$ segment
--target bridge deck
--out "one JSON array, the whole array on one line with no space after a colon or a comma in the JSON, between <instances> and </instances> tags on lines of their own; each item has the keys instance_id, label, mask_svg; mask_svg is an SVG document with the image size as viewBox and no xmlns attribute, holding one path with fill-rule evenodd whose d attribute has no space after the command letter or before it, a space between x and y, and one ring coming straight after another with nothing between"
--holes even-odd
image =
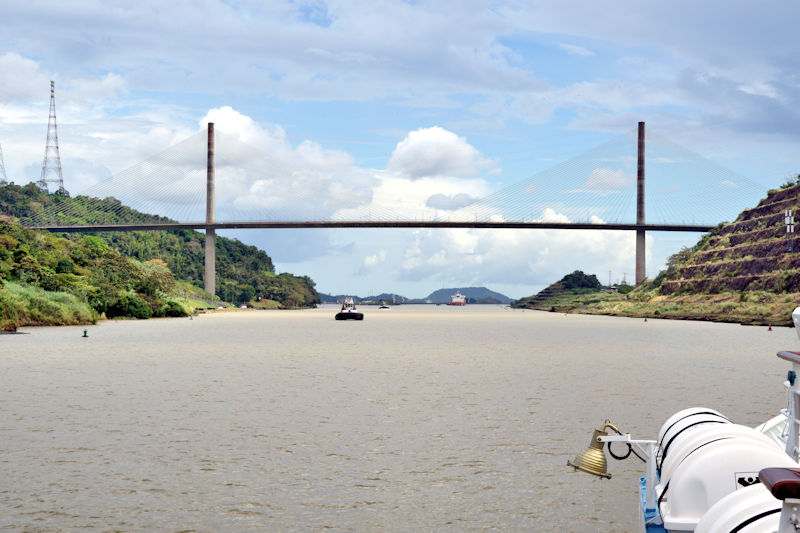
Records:
<instances>
[{"instance_id":1,"label":"bridge deck","mask_svg":"<svg viewBox=\"0 0 800 533\"><path fill-rule=\"evenodd\" d=\"M186 229L203 230L208 228L217 230L228 229L277 228L446 228L517 229L569 229L592 230L633 230L687 232L706 232L716 226L698 225L651 224L603 224L581 223L531 222L495 222L399 221L391 222L349 221L305 222L297 221L295 222L226 222L209 224L201 222L193 223L152 223L130 224L110 224L67 226L50 225L28 226L32 229L46 230L54 232L132 231L163 230L181 230Z\"/></svg>"}]
</instances>

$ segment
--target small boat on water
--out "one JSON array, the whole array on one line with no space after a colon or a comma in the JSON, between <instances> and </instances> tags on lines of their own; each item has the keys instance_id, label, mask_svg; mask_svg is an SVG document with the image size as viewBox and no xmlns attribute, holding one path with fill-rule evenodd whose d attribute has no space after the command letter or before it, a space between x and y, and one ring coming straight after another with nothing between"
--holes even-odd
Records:
<instances>
[{"instance_id":1,"label":"small boat on water","mask_svg":"<svg viewBox=\"0 0 800 533\"><path fill-rule=\"evenodd\" d=\"M363 320L364 316L363 313L357 311L353 298L347 297L343 302L341 310L335 316L335 320Z\"/></svg>"},{"instance_id":2,"label":"small boat on water","mask_svg":"<svg viewBox=\"0 0 800 533\"><path fill-rule=\"evenodd\" d=\"M779 351L777 357L792 364L785 381L787 405L779 414L754 428L736 424L717 411L703 407L694 407L678 411L664 422L656 440L636 440L623 433L607 420L601 428L594 431L589 447L566 463L578 470L609 479L604 448L607 443L611 456L621 461L633 454L645 463L645 476L639 479L639 500L641 531L645 533L797 533L800 529L800 382L800 351ZM791 315L800 339L800 306ZM611 449L613 443L616 448L618 455Z\"/></svg>"}]
</instances>

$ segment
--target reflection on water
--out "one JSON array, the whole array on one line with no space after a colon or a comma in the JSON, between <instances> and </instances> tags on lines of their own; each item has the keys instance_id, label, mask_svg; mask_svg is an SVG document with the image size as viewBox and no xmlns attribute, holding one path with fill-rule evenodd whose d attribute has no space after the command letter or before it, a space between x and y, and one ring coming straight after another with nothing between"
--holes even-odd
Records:
<instances>
[{"instance_id":1,"label":"reflection on water","mask_svg":"<svg viewBox=\"0 0 800 533\"><path fill-rule=\"evenodd\" d=\"M89 328L89 338L81 338L83 327L25 329L29 335L0 336L0 529L32 531L74 530L251 531L482 531L631 531L637 528L636 485L642 463L610 461L613 479L603 480L569 470L565 462L587 446L592 429L608 418L636 438L654 438L662 422L675 411L694 405L712 406L739 423L754 425L775 414L784 402L782 382L786 369L774 352L799 345L792 330L687 322L571 316L483 306L401 306L386 310L364 307L364 322L335 322L335 307L307 311L226 313L186 319L107 322Z\"/></svg>"}]
</instances>

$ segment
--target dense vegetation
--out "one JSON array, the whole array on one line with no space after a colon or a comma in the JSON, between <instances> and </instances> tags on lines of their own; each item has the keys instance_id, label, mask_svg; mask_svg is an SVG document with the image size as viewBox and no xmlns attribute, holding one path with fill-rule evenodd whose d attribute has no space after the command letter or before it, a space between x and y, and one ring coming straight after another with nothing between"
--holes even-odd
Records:
<instances>
[{"instance_id":1,"label":"dense vegetation","mask_svg":"<svg viewBox=\"0 0 800 533\"><path fill-rule=\"evenodd\" d=\"M166 265L156 260L144 263L123 256L96 236L81 236L77 242L43 232L32 231L10 221L6 218L0 221L0 319L0 329L12 330L21 325L38 324L76 324L93 322L104 313L107 318L121 317L148 318L154 316L185 316L189 311L188 306L169 296L175 286L175 280Z\"/></svg>"},{"instance_id":2,"label":"dense vegetation","mask_svg":"<svg viewBox=\"0 0 800 533\"><path fill-rule=\"evenodd\" d=\"M0 283L0 321L6 324L61 323L86 323L104 314L109 318L119 316L142 318L184 314L191 308L185 297L199 298L214 306L221 300L238 304L251 304L266 307L300 307L313 305L319 301L312 279L286 274L275 274L271 258L264 252L235 240L217 236L217 295L203 294L204 234L195 231L105 232L91 235L74 233L58 235L26 229L15 222L32 220L71 224L167 221L162 218L133 211L112 198L101 200L80 196L72 198L67 194L50 194L42 192L33 184L23 186L13 185L0 186ZM43 299L54 299L57 293L60 300L85 309L73 312L70 320L54 315L49 318L29 312ZM176 284L175 279L188 281Z\"/></svg>"}]
</instances>

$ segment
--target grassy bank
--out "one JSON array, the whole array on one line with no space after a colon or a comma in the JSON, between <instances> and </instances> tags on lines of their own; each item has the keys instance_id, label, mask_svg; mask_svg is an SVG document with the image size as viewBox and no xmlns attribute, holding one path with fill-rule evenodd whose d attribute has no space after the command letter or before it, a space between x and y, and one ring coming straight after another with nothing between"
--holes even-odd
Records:
<instances>
[{"instance_id":1,"label":"grassy bank","mask_svg":"<svg viewBox=\"0 0 800 533\"><path fill-rule=\"evenodd\" d=\"M10 282L5 282L0 289L0 331L14 331L18 327L36 325L70 325L89 324L97 321L98 315L87 302L82 301L74 295L66 292L48 291L29 285Z\"/></svg>"},{"instance_id":2,"label":"grassy bank","mask_svg":"<svg viewBox=\"0 0 800 533\"><path fill-rule=\"evenodd\" d=\"M672 295L668 296L661 295L656 291L637 291L627 294L599 291L580 294L564 292L538 301L533 305L525 305L524 307L547 311L632 317L714 321L758 325L792 326L791 311L800 304L800 293L776 294L763 291L732 292L713 294Z\"/></svg>"}]
</instances>

